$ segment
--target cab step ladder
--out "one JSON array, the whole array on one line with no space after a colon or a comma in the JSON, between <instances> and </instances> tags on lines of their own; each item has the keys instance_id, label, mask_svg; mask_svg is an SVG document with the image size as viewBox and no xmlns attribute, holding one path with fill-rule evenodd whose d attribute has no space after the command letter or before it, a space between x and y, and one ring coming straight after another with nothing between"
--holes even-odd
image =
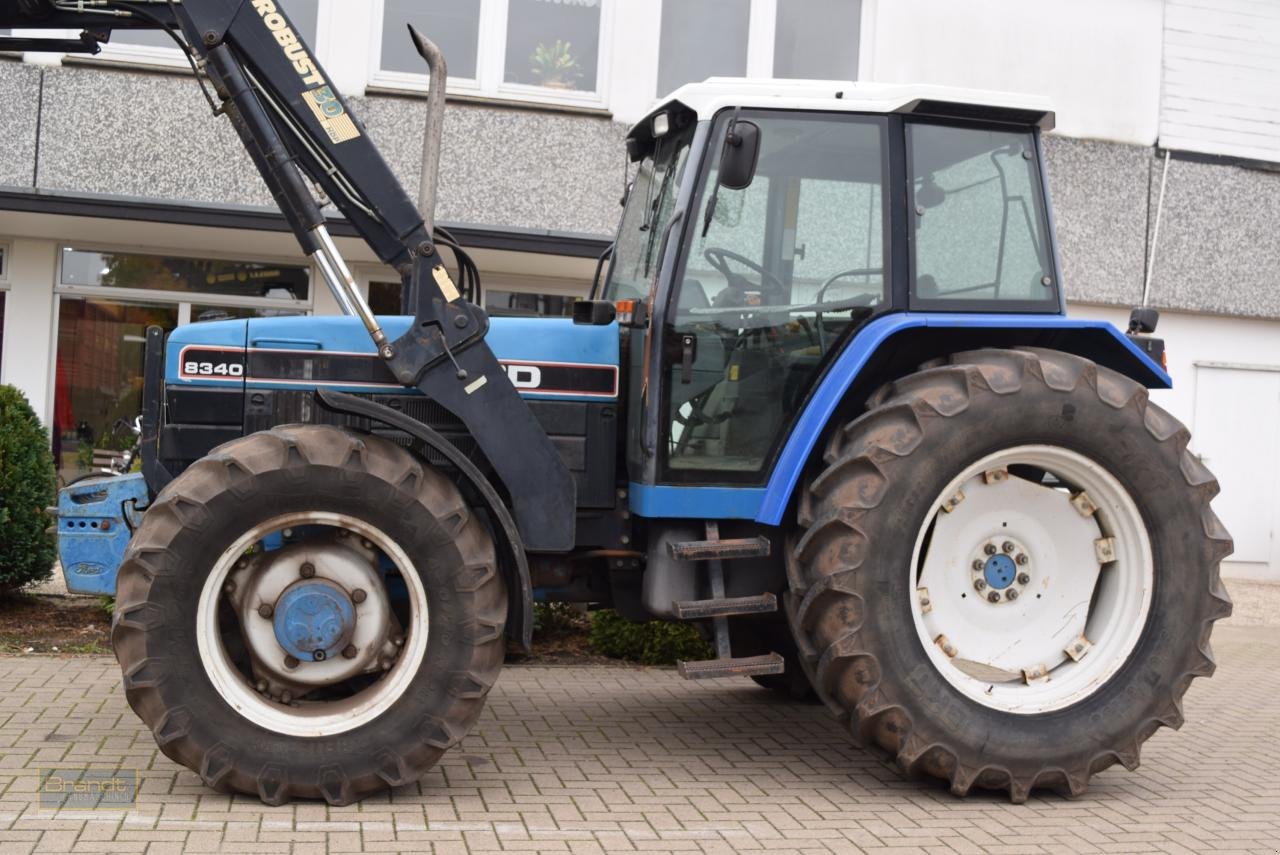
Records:
<instances>
[{"instance_id":1,"label":"cab step ladder","mask_svg":"<svg viewBox=\"0 0 1280 855\"><path fill-rule=\"evenodd\" d=\"M726 597L722 560L732 558L767 557L770 553L770 541L762 536L752 538L720 540L718 522L706 522L707 540L670 544L671 556L682 560L706 562L712 598L702 600L678 601L673 603L676 616L683 620L712 619L717 659L701 661L677 661L680 677L690 679L781 674L785 668L784 658L776 652L757 656L732 658L727 617L767 613L777 611L777 600L773 593L731 598Z\"/></svg>"}]
</instances>

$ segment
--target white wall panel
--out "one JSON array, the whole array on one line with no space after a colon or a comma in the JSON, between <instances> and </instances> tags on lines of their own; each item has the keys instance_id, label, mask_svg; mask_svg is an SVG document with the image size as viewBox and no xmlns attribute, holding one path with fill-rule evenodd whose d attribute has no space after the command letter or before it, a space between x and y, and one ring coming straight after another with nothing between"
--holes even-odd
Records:
<instances>
[{"instance_id":1,"label":"white wall panel","mask_svg":"<svg viewBox=\"0 0 1280 855\"><path fill-rule=\"evenodd\" d=\"M1164 24L1164 77L1159 142L1165 148L1280 162L1280 21L1280 2L1269 0L1168 0Z\"/></svg>"},{"instance_id":2,"label":"white wall panel","mask_svg":"<svg viewBox=\"0 0 1280 855\"><path fill-rule=\"evenodd\" d=\"M1023 0L867 0L863 42L865 78L885 82L916 82L1049 95L1056 105L1060 134L1148 145L1155 143L1159 116L1163 3L1159 0L1072 0L1068 2L1027 2Z\"/></svg>"}]
</instances>

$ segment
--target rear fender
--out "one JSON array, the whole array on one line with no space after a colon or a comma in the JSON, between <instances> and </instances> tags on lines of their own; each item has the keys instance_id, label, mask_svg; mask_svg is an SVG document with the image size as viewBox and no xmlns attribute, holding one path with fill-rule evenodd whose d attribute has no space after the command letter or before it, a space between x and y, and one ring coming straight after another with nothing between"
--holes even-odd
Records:
<instances>
[{"instance_id":1,"label":"rear fender","mask_svg":"<svg viewBox=\"0 0 1280 855\"><path fill-rule=\"evenodd\" d=\"M1124 375L1152 389L1170 389L1173 383L1167 372L1113 325L1102 321L1073 319L1057 315L1008 315L944 313L896 313L877 318L859 330L835 360L810 397L776 462L755 517L757 522L774 526L782 523L802 473L827 431L834 414L867 398L879 385L915 370L922 363L957 352L981 348L1040 347L1078 355Z\"/></svg>"}]
</instances>

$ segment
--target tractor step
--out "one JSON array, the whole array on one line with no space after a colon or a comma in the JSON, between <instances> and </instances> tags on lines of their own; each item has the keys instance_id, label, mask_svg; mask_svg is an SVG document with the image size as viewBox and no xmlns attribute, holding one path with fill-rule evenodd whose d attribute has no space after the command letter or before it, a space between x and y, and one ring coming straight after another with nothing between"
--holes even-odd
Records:
<instances>
[{"instance_id":1,"label":"tractor step","mask_svg":"<svg viewBox=\"0 0 1280 855\"><path fill-rule=\"evenodd\" d=\"M705 561L760 557L769 557L771 548L769 539L763 536L749 538L731 539L722 540L718 539L672 543L669 546L672 557L678 560L693 561Z\"/></svg>"},{"instance_id":2,"label":"tractor step","mask_svg":"<svg viewBox=\"0 0 1280 855\"><path fill-rule=\"evenodd\" d=\"M783 674L785 670L785 661L778 652L758 656L737 658L727 658L699 661L678 661L678 672L683 679L699 679Z\"/></svg>"},{"instance_id":3,"label":"tractor step","mask_svg":"<svg viewBox=\"0 0 1280 855\"><path fill-rule=\"evenodd\" d=\"M773 593L764 593L759 595L728 598L687 601L678 601L673 603L676 617L681 620L696 620L720 617L769 613L777 611L777 599Z\"/></svg>"}]
</instances>

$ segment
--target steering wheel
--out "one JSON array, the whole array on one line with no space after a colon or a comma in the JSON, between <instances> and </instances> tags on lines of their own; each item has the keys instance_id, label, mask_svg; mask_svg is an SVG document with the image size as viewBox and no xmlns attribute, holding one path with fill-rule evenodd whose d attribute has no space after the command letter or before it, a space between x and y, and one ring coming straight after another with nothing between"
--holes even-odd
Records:
<instances>
[{"instance_id":1,"label":"steering wheel","mask_svg":"<svg viewBox=\"0 0 1280 855\"><path fill-rule=\"evenodd\" d=\"M732 292L730 299L736 300L732 305L746 307L745 292L751 290L752 283L744 276L731 270L730 261L739 264L758 274L760 278L760 290L767 293L770 299L762 300L765 304L783 302L787 291L786 285L774 274L755 261L737 253L718 247L709 247L704 252L704 257L714 269L726 278L728 285L727 291L717 295L713 302L718 305L730 305L721 301L722 296L727 292Z\"/></svg>"}]
</instances>

